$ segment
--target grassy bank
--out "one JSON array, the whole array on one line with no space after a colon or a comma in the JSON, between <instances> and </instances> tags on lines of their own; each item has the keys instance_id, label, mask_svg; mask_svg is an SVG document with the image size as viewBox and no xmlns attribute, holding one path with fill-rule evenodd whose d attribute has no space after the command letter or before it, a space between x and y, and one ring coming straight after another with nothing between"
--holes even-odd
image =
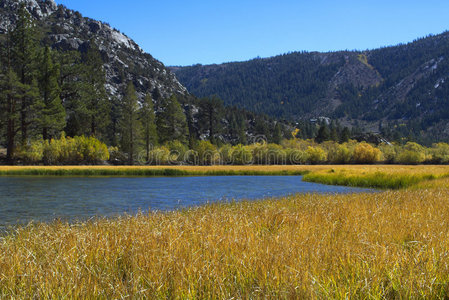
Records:
<instances>
[{"instance_id":1,"label":"grassy bank","mask_svg":"<svg viewBox=\"0 0 449 300\"><path fill-rule=\"evenodd\" d=\"M335 185L388 189L397 189L410 187L425 181L449 177L449 166L434 166L430 165L420 166L386 165L306 165L254 166L249 166L123 166L52 166L20 167L0 166L0 176L217 176L240 175L304 175L304 181Z\"/></svg>"},{"instance_id":2,"label":"grassy bank","mask_svg":"<svg viewBox=\"0 0 449 300\"><path fill-rule=\"evenodd\" d=\"M126 297L173 298L441 298L449 296L449 266L446 261L449 250L449 180L439 179L439 188L390 191L379 193L331 196L319 195L300 195L265 201L210 205L183 211L142 214L137 216L100 220L70 225L65 223L37 224L19 228L0 240L0 297L31 298L122 298Z\"/></svg>"},{"instance_id":3,"label":"grassy bank","mask_svg":"<svg viewBox=\"0 0 449 300\"><path fill-rule=\"evenodd\" d=\"M438 175L427 173L417 174L399 173L393 174L384 172L364 173L349 173L344 170L338 171L332 169L326 172L318 172L306 174L303 178L304 181L333 185L349 186L354 187L378 188L383 189L398 189L410 187L422 182L439 178L449 177L449 174L444 174Z\"/></svg>"},{"instance_id":4,"label":"grassy bank","mask_svg":"<svg viewBox=\"0 0 449 300\"><path fill-rule=\"evenodd\" d=\"M49 167L44 166L40 167L0 167L0 176L220 176L243 175L302 175L310 172L304 168L287 168L275 166L265 167L239 166L236 167L232 166L227 167L223 166L198 167L192 166L167 166L145 167L128 167L124 166L120 167L112 166L71 166Z\"/></svg>"}]
</instances>

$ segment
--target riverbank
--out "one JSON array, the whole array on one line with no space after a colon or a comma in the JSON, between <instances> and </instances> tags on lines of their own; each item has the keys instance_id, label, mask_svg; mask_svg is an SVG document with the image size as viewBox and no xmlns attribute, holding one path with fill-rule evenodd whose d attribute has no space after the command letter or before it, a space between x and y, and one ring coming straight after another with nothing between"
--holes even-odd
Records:
<instances>
[{"instance_id":1,"label":"riverbank","mask_svg":"<svg viewBox=\"0 0 449 300\"><path fill-rule=\"evenodd\" d=\"M449 267L446 262L449 249L449 178L439 179L418 183L415 188L377 193L328 196L314 194L293 196L254 202L248 201L224 204L215 204L166 213L144 213L137 215L72 224L57 222L50 224L40 223L18 228L14 232L0 240L0 297L31 298L140 298L344 298L443 298L449 295ZM410 168L409 173L420 173L418 168ZM446 170L435 170L436 175L443 174Z\"/></svg>"},{"instance_id":2,"label":"riverbank","mask_svg":"<svg viewBox=\"0 0 449 300\"><path fill-rule=\"evenodd\" d=\"M218 166L32 166L0 166L0 176L221 176L244 175L306 175L302 178L306 181L326 184L368 188L391 189L407 188L425 181L449 177L449 166L443 165L419 165L415 166L393 165L267 165L225 166Z\"/></svg>"}]
</instances>

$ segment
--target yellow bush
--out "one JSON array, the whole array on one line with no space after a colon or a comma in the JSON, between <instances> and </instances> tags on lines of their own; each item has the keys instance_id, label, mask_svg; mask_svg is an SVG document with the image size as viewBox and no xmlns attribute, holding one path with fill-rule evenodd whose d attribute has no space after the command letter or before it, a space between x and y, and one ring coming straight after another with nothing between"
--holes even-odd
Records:
<instances>
[{"instance_id":1,"label":"yellow bush","mask_svg":"<svg viewBox=\"0 0 449 300\"><path fill-rule=\"evenodd\" d=\"M233 147L232 150L232 160L233 164L240 165L244 165L251 164L253 161L253 156L250 147L240 144L238 145Z\"/></svg>"},{"instance_id":2,"label":"yellow bush","mask_svg":"<svg viewBox=\"0 0 449 300\"><path fill-rule=\"evenodd\" d=\"M198 155L198 163L201 165L211 165L217 163L219 160L219 154L215 146L209 141L199 141L195 147L196 154Z\"/></svg>"},{"instance_id":3,"label":"yellow bush","mask_svg":"<svg viewBox=\"0 0 449 300\"><path fill-rule=\"evenodd\" d=\"M376 148L365 142L361 142L355 147L353 156L354 162L359 163L374 163L379 161L381 157L381 153L379 149Z\"/></svg>"},{"instance_id":4,"label":"yellow bush","mask_svg":"<svg viewBox=\"0 0 449 300\"><path fill-rule=\"evenodd\" d=\"M408 142L400 151L396 158L396 162L403 164L418 164L423 162L426 160L426 156L425 149L424 147L416 143L412 142Z\"/></svg>"},{"instance_id":5,"label":"yellow bush","mask_svg":"<svg viewBox=\"0 0 449 300\"><path fill-rule=\"evenodd\" d=\"M438 144L433 144L431 149L430 150L431 155L432 159L432 162L437 163L449 163L449 145L446 143L436 143Z\"/></svg>"},{"instance_id":6,"label":"yellow bush","mask_svg":"<svg viewBox=\"0 0 449 300\"><path fill-rule=\"evenodd\" d=\"M323 149L320 147L315 147L309 146L306 151L307 159L308 162L312 164L316 164L325 162L327 158L327 154L324 149Z\"/></svg>"}]
</instances>

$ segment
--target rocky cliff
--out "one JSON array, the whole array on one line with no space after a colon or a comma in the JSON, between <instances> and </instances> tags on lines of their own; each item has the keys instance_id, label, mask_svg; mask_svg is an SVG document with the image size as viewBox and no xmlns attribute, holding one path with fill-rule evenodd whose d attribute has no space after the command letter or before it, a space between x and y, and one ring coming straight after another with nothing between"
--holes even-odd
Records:
<instances>
[{"instance_id":1,"label":"rocky cliff","mask_svg":"<svg viewBox=\"0 0 449 300\"><path fill-rule=\"evenodd\" d=\"M16 22L17 11L21 3L25 3L27 9L45 35L45 39L54 48L62 50L72 50L85 51L92 39L98 46L102 55L107 81L106 89L109 93L120 97L123 92L125 84L131 80L140 94L153 90L157 87L164 97L174 93L187 94L186 88L179 83L174 74L169 71L163 64L144 51L131 39L124 34L105 23L84 17L78 12L68 9L62 5L58 5L52 0L0 0L0 34L4 34Z\"/></svg>"}]
</instances>

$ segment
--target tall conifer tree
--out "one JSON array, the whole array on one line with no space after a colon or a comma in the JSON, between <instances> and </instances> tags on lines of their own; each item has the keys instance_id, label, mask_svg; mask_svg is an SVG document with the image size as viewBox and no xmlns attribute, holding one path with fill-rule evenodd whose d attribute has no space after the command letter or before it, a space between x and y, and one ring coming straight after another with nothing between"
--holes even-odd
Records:
<instances>
[{"instance_id":1,"label":"tall conifer tree","mask_svg":"<svg viewBox=\"0 0 449 300\"><path fill-rule=\"evenodd\" d=\"M128 162L130 165L134 164L135 153L137 150L137 143L139 135L139 126L138 117L139 106L137 94L134 85L130 82L127 87L125 95L123 99L123 104L121 125L122 133L121 140L122 150L128 154Z\"/></svg>"},{"instance_id":2,"label":"tall conifer tree","mask_svg":"<svg viewBox=\"0 0 449 300\"><path fill-rule=\"evenodd\" d=\"M105 87L105 73L103 67L103 62L98 48L94 41L90 41L90 47L85 57L85 68L82 77L81 97L84 101L84 106L79 108L79 113L85 117L82 123L85 133L100 138L105 136L105 130L110 121L109 110L110 112L110 107Z\"/></svg>"},{"instance_id":3,"label":"tall conifer tree","mask_svg":"<svg viewBox=\"0 0 449 300\"><path fill-rule=\"evenodd\" d=\"M45 47L41 56L39 67L39 86L40 94L38 120L42 131L42 136L44 140L46 140L59 134L65 126L66 122L65 118L66 114L60 98L60 88L58 83L59 67L58 65L54 65L52 56L52 52L49 47Z\"/></svg>"},{"instance_id":4,"label":"tall conifer tree","mask_svg":"<svg viewBox=\"0 0 449 300\"><path fill-rule=\"evenodd\" d=\"M32 20L31 16L25 7L25 3L21 3L18 13L16 25L14 29L11 33L12 49L12 66L14 70L18 75L18 79L22 85L28 85L29 87L35 83L36 71L36 64L38 48L37 31L35 25ZM33 107L37 99L37 95L33 93L25 94L21 101L20 114L21 140L22 144L25 145L28 139L29 130L28 129L35 116Z\"/></svg>"},{"instance_id":5,"label":"tall conifer tree","mask_svg":"<svg viewBox=\"0 0 449 300\"><path fill-rule=\"evenodd\" d=\"M179 102L177 100L176 96L172 95L169 99L163 99L161 105L160 111L158 112L157 119L157 123L158 135L160 143L164 143L170 141L177 140L183 143L187 142L188 133L186 117Z\"/></svg>"},{"instance_id":6,"label":"tall conifer tree","mask_svg":"<svg viewBox=\"0 0 449 300\"><path fill-rule=\"evenodd\" d=\"M142 126L142 131L143 141L145 146L146 156L146 161L149 162L149 156L150 148L152 144L156 144L158 139L157 134L155 115L153 100L150 94L147 94L142 102L142 106L140 110L140 119Z\"/></svg>"}]
</instances>

